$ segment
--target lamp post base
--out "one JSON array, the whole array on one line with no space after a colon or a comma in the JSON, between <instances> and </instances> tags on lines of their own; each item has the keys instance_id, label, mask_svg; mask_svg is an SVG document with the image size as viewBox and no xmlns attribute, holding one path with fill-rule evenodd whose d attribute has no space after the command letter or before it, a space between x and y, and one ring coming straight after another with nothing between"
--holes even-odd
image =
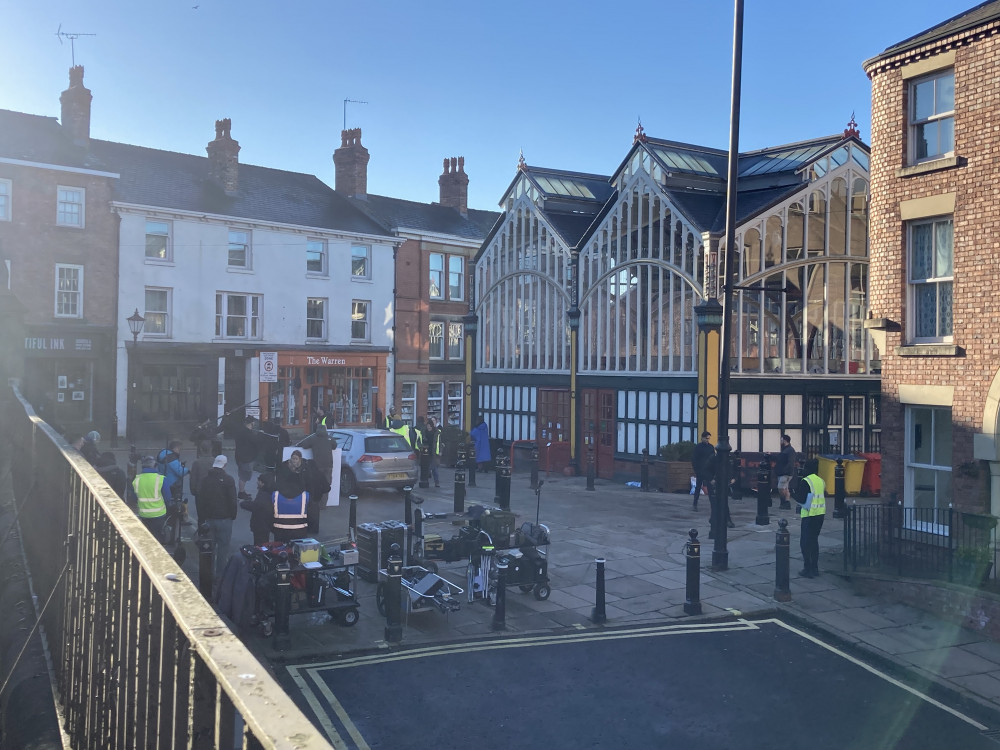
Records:
<instances>
[{"instance_id":1,"label":"lamp post base","mask_svg":"<svg viewBox=\"0 0 1000 750\"><path fill-rule=\"evenodd\" d=\"M725 551L713 550L711 567L713 571L723 571L728 570L728 565L729 555L728 550Z\"/></svg>"}]
</instances>

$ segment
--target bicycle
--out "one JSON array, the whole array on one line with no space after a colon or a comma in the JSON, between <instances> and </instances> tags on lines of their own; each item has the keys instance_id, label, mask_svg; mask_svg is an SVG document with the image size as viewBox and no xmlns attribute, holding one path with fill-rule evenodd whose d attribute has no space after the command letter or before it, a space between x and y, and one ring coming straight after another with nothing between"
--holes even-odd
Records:
<instances>
[{"instance_id":1,"label":"bicycle","mask_svg":"<svg viewBox=\"0 0 1000 750\"><path fill-rule=\"evenodd\" d=\"M163 528L161 532L161 542L174 559L182 567L186 559L186 547L183 542L187 541L183 535L183 527L192 523L187 520L187 504L186 500L181 499L167 504L167 512Z\"/></svg>"}]
</instances>

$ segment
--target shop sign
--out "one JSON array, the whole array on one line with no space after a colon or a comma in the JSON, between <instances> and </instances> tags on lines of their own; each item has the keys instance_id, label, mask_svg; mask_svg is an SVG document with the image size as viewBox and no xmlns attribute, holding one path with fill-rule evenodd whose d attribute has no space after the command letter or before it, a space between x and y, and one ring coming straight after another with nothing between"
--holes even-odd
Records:
<instances>
[{"instance_id":1,"label":"shop sign","mask_svg":"<svg viewBox=\"0 0 1000 750\"><path fill-rule=\"evenodd\" d=\"M346 366L347 360L343 358L339 358L323 356L312 356L306 355L306 362L307 366L327 365L332 366Z\"/></svg>"},{"instance_id":2,"label":"shop sign","mask_svg":"<svg viewBox=\"0 0 1000 750\"><path fill-rule=\"evenodd\" d=\"M94 348L91 338L55 337L24 337L24 349L28 351L49 352L67 352L71 351L88 352Z\"/></svg>"}]
</instances>

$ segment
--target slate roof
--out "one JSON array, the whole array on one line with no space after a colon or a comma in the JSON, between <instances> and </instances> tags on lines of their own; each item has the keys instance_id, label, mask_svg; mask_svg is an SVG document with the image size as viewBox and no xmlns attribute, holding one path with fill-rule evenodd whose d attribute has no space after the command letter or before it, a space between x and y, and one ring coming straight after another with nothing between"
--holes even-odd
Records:
<instances>
[{"instance_id":1,"label":"slate roof","mask_svg":"<svg viewBox=\"0 0 1000 750\"><path fill-rule=\"evenodd\" d=\"M870 65L908 50L914 49L1000 19L1000 0L988 0L982 3L917 34L899 42L887 48L880 54L864 62L863 66L866 70Z\"/></svg>"},{"instance_id":2,"label":"slate roof","mask_svg":"<svg viewBox=\"0 0 1000 750\"><path fill-rule=\"evenodd\" d=\"M192 155L93 139L88 149L72 146L56 119L0 110L0 156L58 165L108 171L120 174L113 187L114 200L121 202L254 220L379 236L390 234L380 224L352 206L349 200L312 175L243 164L239 165L236 195L228 196L210 176L208 157Z\"/></svg>"},{"instance_id":3,"label":"slate roof","mask_svg":"<svg viewBox=\"0 0 1000 750\"><path fill-rule=\"evenodd\" d=\"M501 214L494 211L470 210L467 217L463 217L457 209L437 203L424 203L376 195L368 195L366 199L350 198L353 206L381 224L385 228L391 231L415 230L455 236L477 241L482 241Z\"/></svg>"}]
</instances>

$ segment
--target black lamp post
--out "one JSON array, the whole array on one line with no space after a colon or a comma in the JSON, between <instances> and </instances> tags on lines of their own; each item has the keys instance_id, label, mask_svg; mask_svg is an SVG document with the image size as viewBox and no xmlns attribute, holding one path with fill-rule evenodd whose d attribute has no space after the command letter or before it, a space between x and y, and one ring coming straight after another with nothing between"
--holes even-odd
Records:
<instances>
[{"instance_id":1,"label":"black lamp post","mask_svg":"<svg viewBox=\"0 0 1000 750\"><path fill-rule=\"evenodd\" d=\"M471 300L469 310L462 319L466 341L465 356L465 414L462 427L466 432L470 432L472 425L474 359L476 355L478 323L478 317L473 310Z\"/></svg>"},{"instance_id":2,"label":"black lamp post","mask_svg":"<svg viewBox=\"0 0 1000 750\"><path fill-rule=\"evenodd\" d=\"M142 331L145 320L136 307L134 314L126 319L129 329L133 336L133 355L129 360L129 371L134 375L129 380L129 399L127 419L127 440L134 440L135 411L137 398L135 392L137 386L134 380L139 376L138 363L132 361L133 357L137 357L138 343L138 338Z\"/></svg>"}]
</instances>

